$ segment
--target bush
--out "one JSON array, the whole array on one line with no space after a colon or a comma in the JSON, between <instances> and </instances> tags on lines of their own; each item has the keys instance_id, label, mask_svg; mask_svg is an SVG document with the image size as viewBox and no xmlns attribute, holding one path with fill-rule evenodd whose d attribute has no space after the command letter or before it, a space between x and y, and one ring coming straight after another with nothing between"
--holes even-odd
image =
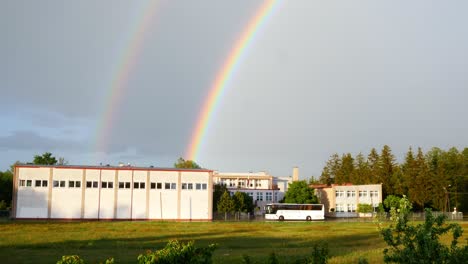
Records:
<instances>
[{"instance_id":1,"label":"bush","mask_svg":"<svg viewBox=\"0 0 468 264\"><path fill-rule=\"evenodd\" d=\"M149 251L144 254L139 255L137 259L140 264L146 263L144 264L154 263L165 264L188 263L196 264L201 263L212 263L212 254L216 248L216 244L212 244L205 248L196 248L193 241L191 241L186 244L184 244L176 240L172 240L162 249L153 252Z\"/></svg>"},{"instance_id":2,"label":"bush","mask_svg":"<svg viewBox=\"0 0 468 264\"><path fill-rule=\"evenodd\" d=\"M326 264L329 258L329 255L328 244L324 243L318 243L313 245L312 250L312 255L306 259L306 263L311 264Z\"/></svg>"},{"instance_id":3,"label":"bush","mask_svg":"<svg viewBox=\"0 0 468 264\"><path fill-rule=\"evenodd\" d=\"M426 216L425 223L414 226L408 224L409 215L411 208L411 204L407 198L404 197L400 199L399 209L392 207L390 211L392 223L388 228L381 229L384 240L391 248L384 249L384 262L389 263L465 263L468 258L468 246L460 247L457 246L457 239L462 236L463 230L457 223L445 224L445 215L441 215L437 217L433 216L431 209L426 209ZM442 244L439 240L440 236L452 230L453 238L450 248Z\"/></svg>"},{"instance_id":4,"label":"bush","mask_svg":"<svg viewBox=\"0 0 468 264\"><path fill-rule=\"evenodd\" d=\"M65 255L67 256L62 256L62 259L57 262L57 264L83 264L86 262L77 255ZM113 258L109 258L103 263L106 264L112 264L114 263L114 259ZM101 261L100 263L102 263Z\"/></svg>"},{"instance_id":5,"label":"bush","mask_svg":"<svg viewBox=\"0 0 468 264\"><path fill-rule=\"evenodd\" d=\"M357 211L360 213L371 213L373 208L372 209L372 205L368 204L366 204L360 203L359 205L358 203L358 207Z\"/></svg>"}]
</instances>

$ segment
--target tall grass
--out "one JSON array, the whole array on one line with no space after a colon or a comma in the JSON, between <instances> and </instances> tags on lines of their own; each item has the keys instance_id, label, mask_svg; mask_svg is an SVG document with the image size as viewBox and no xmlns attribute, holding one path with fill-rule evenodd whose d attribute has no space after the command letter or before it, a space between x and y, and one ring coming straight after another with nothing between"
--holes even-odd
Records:
<instances>
[{"instance_id":1,"label":"tall grass","mask_svg":"<svg viewBox=\"0 0 468 264\"><path fill-rule=\"evenodd\" d=\"M213 256L214 263L241 263L243 255L248 255L254 263L267 258L273 251L282 263L292 262L296 259L309 255L313 244L322 241L328 243L331 257L328 263L356 263L360 257L365 257L372 263L382 263L385 244L379 234L375 223L315 222L175 222L40 222L15 221L13 222L0 222L0 263L54 263L64 255L79 255L92 263L113 256L117 263L135 263L138 255L146 251L161 248L170 240L175 239L182 241L196 240L197 245L204 246L214 243L219 245ZM460 241L464 244L468 237L466 233ZM468 223L461 222L462 227L466 230Z\"/></svg>"}]
</instances>

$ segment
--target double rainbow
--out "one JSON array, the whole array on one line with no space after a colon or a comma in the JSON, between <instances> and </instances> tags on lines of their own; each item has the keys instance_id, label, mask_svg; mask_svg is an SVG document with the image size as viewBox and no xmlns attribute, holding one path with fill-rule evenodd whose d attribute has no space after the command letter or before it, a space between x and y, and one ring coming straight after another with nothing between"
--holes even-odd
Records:
<instances>
[{"instance_id":1,"label":"double rainbow","mask_svg":"<svg viewBox=\"0 0 468 264\"><path fill-rule=\"evenodd\" d=\"M260 29L271 15L278 4L279 0L265 0L247 26L233 47L221 69L216 76L216 77L199 115L196 124L195 129L192 135L185 157L191 160L197 160L201 146L204 140L214 112L219 105L220 100L224 93L229 82L233 76L240 63L241 59L248 49Z\"/></svg>"}]
</instances>

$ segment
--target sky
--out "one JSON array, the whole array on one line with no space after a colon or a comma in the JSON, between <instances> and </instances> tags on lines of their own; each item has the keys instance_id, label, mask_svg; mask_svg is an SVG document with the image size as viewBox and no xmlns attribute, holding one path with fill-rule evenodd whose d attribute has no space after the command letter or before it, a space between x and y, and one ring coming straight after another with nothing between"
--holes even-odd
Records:
<instances>
[{"instance_id":1,"label":"sky","mask_svg":"<svg viewBox=\"0 0 468 264\"><path fill-rule=\"evenodd\" d=\"M318 177L332 153L368 154L371 148L379 149L388 144L399 161L410 147L422 147L425 152L433 147L462 149L468 146L468 23L467 1L323 1L297 0L278 2L276 8L264 22L245 51L214 112L196 161L203 167L224 172L266 171L275 176L290 176L294 166L299 167L300 178ZM215 79L236 42L264 2L259 0L217 1L145 0L62 1L56 0L30 1L2 1L0 10L0 170L5 170L16 161L31 162L34 156L48 151L57 157L64 157L70 164L87 165L130 163L136 166L172 167L174 162L186 153L200 113Z\"/></svg>"}]
</instances>

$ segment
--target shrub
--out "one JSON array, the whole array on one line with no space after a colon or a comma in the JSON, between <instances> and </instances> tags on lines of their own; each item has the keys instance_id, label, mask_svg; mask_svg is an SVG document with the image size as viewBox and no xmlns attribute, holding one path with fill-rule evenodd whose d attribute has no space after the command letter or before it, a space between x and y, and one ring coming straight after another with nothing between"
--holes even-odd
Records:
<instances>
[{"instance_id":1,"label":"shrub","mask_svg":"<svg viewBox=\"0 0 468 264\"><path fill-rule=\"evenodd\" d=\"M457 246L457 239L461 237L463 230L457 223L445 224L445 215L434 217L430 209L426 209L426 216L425 223L414 226L408 224L409 215L411 208L411 204L407 198L404 197L400 199L399 209L392 207L390 211L392 223L388 228L381 229L384 240L391 248L384 249L384 262L391 263L464 263L468 257L468 246L460 247ZM450 248L440 243L439 237L452 230L453 238Z\"/></svg>"},{"instance_id":2,"label":"shrub","mask_svg":"<svg viewBox=\"0 0 468 264\"><path fill-rule=\"evenodd\" d=\"M312 255L306 259L306 263L311 264L326 264L329 258L329 255L328 244L324 243L317 243L313 245L312 250Z\"/></svg>"},{"instance_id":3,"label":"shrub","mask_svg":"<svg viewBox=\"0 0 468 264\"><path fill-rule=\"evenodd\" d=\"M83 264L85 263L83 259L76 255L65 255L67 256L62 256L62 259L58 261L57 260L57 264Z\"/></svg>"},{"instance_id":4,"label":"shrub","mask_svg":"<svg viewBox=\"0 0 468 264\"><path fill-rule=\"evenodd\" d=\"M193 241L191 241L186 244L182 243L177 240L172 240L162 249L153 252L149 251L144 254L139 255L137 259L139 264L146 263L144 264L154 263L165 264L188 263L196 264L201 263L212 263L212 252L216 249L216 245L212 244L205 248L196 248Z\"/></svg>"},{"instance_id":5,"label":"shrub","mask_svg":"<svg viewBox=\"0 0 468 264\"><path fill-rule=\"evenodd\" d=\"M372 209L372 205L368 204L366 204L360 203L359 205L358 203L358 207L357 211L360 213L371 213L373 208Z\"/></svg>"}]
</instances>

